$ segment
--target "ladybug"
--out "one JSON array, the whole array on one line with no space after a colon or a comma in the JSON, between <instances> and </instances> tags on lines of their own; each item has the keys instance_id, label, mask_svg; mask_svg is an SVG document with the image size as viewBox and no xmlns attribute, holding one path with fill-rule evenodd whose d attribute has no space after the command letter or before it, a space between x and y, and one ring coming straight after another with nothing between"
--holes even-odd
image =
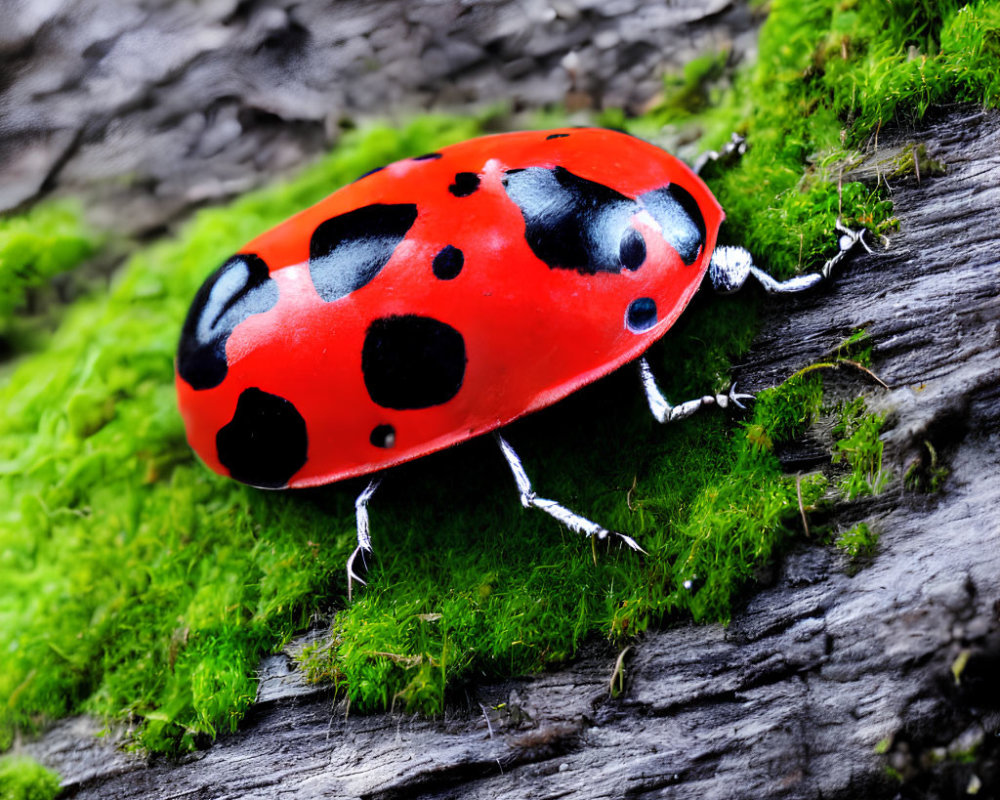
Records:
<instances>
[{"instance_id":1,"label":"ladybug","mask_svg":"<svg viewBox=\"0 0 1000 800\"><path fill-rule=\"evenodd\" d=\"M270 489L309 487L376 472L496 430L637 359L651 411L662 422L684 418L703 406L738 404L750 395L709 395L673 407L663 396L642 353L674 324L707 274L716 290L736 291L752 273L770 292L800 291L822 280L822 273L779 282L757 268L743 249L715 246L724 211L696 172L671 155L630 135L610 130L568 128L485 136L375 169L249 243L214 272L198 291L182 328L176 364L176 390L189 444L212 470L253 486ZM495 433L526 507L540 508L574 530L604 539L610 532L557 503L537 496L512 446ZM347 564L349 593L357 555L371 550L367 505L378 484L375 478L356 500L358 545ZM826 265L824 274L861 236L844 228L840 253ZM616 533L630 548L641 549L632 538Z\"/></svg>"}]
</instances>

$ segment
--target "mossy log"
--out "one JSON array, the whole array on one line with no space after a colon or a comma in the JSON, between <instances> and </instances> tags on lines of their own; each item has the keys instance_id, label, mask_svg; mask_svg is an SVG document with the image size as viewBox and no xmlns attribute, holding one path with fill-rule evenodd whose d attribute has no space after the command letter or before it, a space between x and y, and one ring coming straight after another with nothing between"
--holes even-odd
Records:
<instances>
[{"instance_id":1,"label":"mossy log","mask_svg":"<svg viewBox=\"0 0 1000 800\"><path fill-rule=\"evenodd\" d=\"M684 624L644 634L622 655L597 642L569 665L538 677L458 689L443 718L429 719L394 713L355 716L326 688L304 685L283 654L264 663L258 703L237 732L178 762L123 754L86 719L66 721L23 750L62 773L67 795L78 798L363 797L367 798L674 797L724 798L951 797L976 788L989 797L1000 779L997 742L1000 731L1000 580L1000 313L995 215L1000 204L1000 114L954 108L918 131L885 136L854 174L885 180L914 141L945 166L944 174L888 176L900 226L884 249L850 260L824 291L767 301L763 331L735 375L742 387L758 391L825 357L855 330L865 327L874 346L871 371L891 388L884 389L864 370L842 366L828 382L834 391L861 392L886 420L884 466L894 477L880 496L836 503L823 521L837 531L864 520L880 534L878 550L868 563L852 569L838 549L816 541L803 541L725 627ZM806 440L782 453L788 470L816 469L829 451Z\"/></svg>"}]
</instances>

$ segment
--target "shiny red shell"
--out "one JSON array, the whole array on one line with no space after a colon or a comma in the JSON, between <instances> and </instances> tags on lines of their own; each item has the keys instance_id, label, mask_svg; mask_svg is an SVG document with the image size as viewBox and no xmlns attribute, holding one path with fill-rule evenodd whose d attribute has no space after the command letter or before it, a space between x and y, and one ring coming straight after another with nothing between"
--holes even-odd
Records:
<instances>
[{"instance_id":1,"label":"shiny red shell","mask_svg":"<svg viewBox=\"0 0 1000 800\"><path fill-rule=\"evenodd\" d=\"M200 291L182 332L176 388L189 443L211 469L251 484L273 488L313 486L380 470L484 434L554 402L640 355L670 328L696 291L708 266L723 213L709 189L685 164L654 146L617 131L573 128L486 136L444 148L438 153L397 162L350 184L245 245ZM685 261L677 251L675 223L691 233L684 214L701 235ZM328 270L326 300L316 277L318 267Z\"/></svg>"}]
</instances>

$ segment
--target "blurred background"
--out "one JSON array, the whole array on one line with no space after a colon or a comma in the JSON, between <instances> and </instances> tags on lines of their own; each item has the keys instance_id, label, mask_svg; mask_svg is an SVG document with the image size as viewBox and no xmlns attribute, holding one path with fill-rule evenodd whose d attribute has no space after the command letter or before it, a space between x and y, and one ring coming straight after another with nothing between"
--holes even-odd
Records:
<instances>
[{"instance_id":1,"label":"blurred background","mask_svg":"<svg viewBox=\"0 0 1000 800\"><path fill-rule=\"evenodd\" d=\"M384 120L432 110L493 115L495 125L511 129L541 110L559 108L588 121L612 108L638 115L661 100L666 76L681 74L685 65L708 53L731 65L752 58L759 20L744 2L725 0L304 0L206 0L202 2L83 2L71 0L0 0L0 211L23 209L47 193L69 193L85 199L90 222L120 233L144 235L155 232L196 205L230 197L286 172L329 149L343 130L373 118Z\"/></svg>"}]
</instances>

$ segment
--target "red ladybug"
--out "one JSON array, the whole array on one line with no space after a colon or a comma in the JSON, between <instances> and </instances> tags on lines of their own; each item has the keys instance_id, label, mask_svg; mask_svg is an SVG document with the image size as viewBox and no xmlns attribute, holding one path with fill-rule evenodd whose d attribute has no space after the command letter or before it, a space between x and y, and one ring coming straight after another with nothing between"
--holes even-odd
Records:
<instances>
[{"instance_id":1,"label":"red ladybug","mask_svg":"<svg viewBox=\"0 0 1000 800\"><path fill-rule=\"evenodd\" d=\"M737 289L752 271L773 291L798 291L822 279L815 274L781 284L753 267L746 250L714 247L723 212L708 188L691 169L666 152L622 132L574 128L486 136L376 169L249 243L211 275L198 292L182 329L175 385L190 444L211 469L253 486L276 489L313 486L375 472L489 432L552 403L637 357L672 326L709 270L713 284L725 292ZM512 447L497 435L526 505L541 508L576 530L603 538L609 532L552 501L536 497ZM709 396L672 408L658 391L646 361L639 362L651 408L662 422L686 416L704 404L737 402L745 395ZM359 545L347 569L361 550L370 550L366 504L377 484L374 480L357 501Z\"/></svg>"}]
</instances>

